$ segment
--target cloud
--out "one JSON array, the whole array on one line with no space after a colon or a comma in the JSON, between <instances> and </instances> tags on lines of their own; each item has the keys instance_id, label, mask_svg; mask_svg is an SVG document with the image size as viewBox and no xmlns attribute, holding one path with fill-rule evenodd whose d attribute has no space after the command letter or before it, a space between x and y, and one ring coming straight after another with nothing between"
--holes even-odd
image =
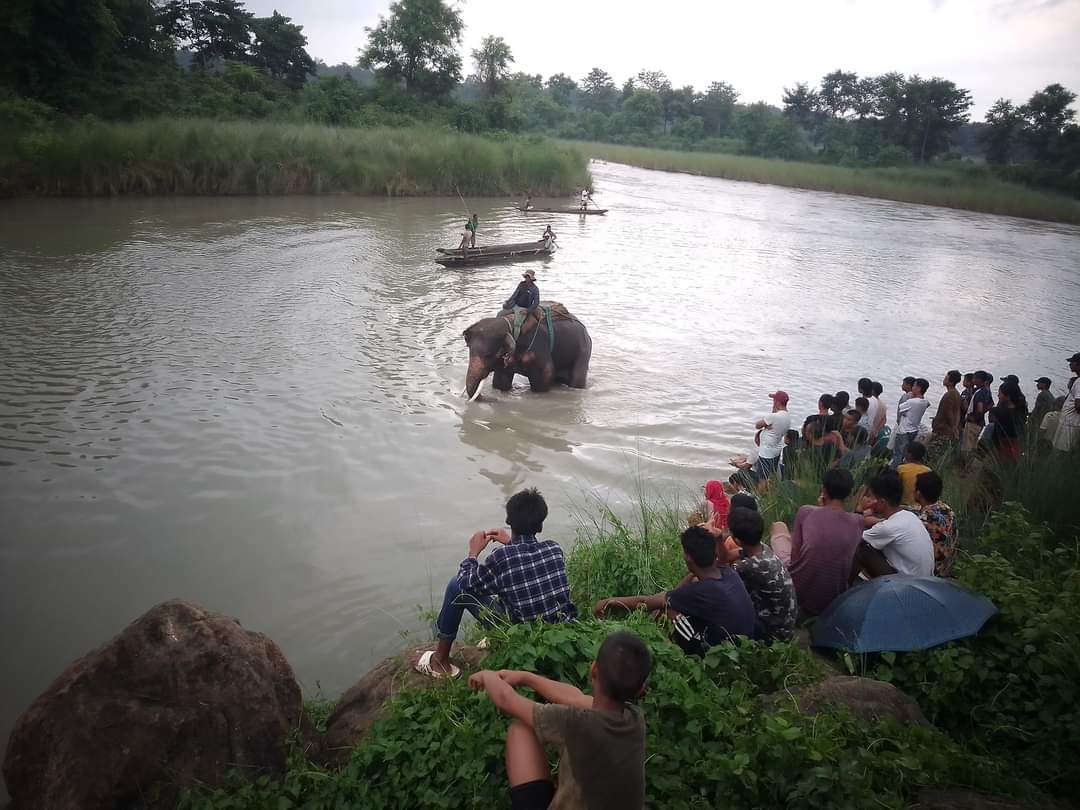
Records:
<instances>
[{"instance_id":1,"label":"cloud","mask_svg":"<svg viewBox=\"0 0 1080 810\"><path fill-rule=\"evenodd\" d=\"M1064 4L1070 0L995 0L991 7L992 14L1006 19L1012 17L1042 12ZM934 0L935 7L939 7L946 0Z\"/></svg>"}]
</instances>

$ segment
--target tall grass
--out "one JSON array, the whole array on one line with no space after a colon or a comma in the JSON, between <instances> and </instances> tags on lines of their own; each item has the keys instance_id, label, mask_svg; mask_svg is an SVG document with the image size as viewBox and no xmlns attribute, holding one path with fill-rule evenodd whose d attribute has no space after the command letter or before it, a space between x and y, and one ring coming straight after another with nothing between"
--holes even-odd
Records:
<instances>
[{"instance_id":1,"label":"tall grass","mask_svg":"<svg viewBox=\"0 0 1080 810\"><path fill-rule=\"evenodd\" d=\"M0 139L0 195L217 194L282 194L336 192L390 196L467 194L493 196L518 194L527 189L542 195L561 195L588 183L587 161L578 151L541 138L485 138L432 127L390 128L344 128L264 122L233 122L165 118L125 124L89 120L14 133Z\"/></svg>"},{"instance_id":2,"label":"tall grass","mask_svg":"<svg viewBox=\"0 0 1080 810\"><path fill-rule=\"evenodd\" d=\"M686 152L587 142L574 142L572 146L591 159L600 159L644 168L854 195L1074 224L1080 224L1080 202L1064 196L1035 190L996 178L988 167L970 164L954 167L857 168L717 153Z\"/></svg>"}]
</instances>

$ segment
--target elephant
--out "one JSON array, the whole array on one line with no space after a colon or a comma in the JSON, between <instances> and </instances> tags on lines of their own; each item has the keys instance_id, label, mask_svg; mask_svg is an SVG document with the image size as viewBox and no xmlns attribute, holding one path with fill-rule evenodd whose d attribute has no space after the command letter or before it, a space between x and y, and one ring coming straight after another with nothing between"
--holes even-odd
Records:
<instances>
[{"instance_id":1,"label":"elephant","mask_svg":"<svg viewBox=\"0 0 1080 810\"><path fill-rule=\"evenodd\" d=\"M470 326L462 333L470 353L464 393L472 399L481 383L489 374L493 374L492 385L500 391L511 390L514 374L520 374L528 378L532 392L547 392L554 383L585 389L593 343L586 327L559 305L553 305L557 314L553 315L554 345L550 341L547 319L530 317L525 322L516 341L512 333L513 314L507 314L481 319Z\"/></svg>"}]
</instances>

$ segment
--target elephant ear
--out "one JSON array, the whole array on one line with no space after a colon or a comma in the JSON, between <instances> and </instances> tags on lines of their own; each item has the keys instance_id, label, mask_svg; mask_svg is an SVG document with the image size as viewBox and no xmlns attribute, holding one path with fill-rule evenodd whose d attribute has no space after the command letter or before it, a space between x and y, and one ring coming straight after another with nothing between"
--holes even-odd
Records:
<instances>
[{"instance_id":1,"label":"elephant ear","mask_svg":"<svg viewBox=\"0 0 1080 810\"><path fill-rule=\"evenodd\" d=\"M469 344L471 337L472 327L469 327L464 330L462 334L465 342Z\"/></svg>"}]
</instances>

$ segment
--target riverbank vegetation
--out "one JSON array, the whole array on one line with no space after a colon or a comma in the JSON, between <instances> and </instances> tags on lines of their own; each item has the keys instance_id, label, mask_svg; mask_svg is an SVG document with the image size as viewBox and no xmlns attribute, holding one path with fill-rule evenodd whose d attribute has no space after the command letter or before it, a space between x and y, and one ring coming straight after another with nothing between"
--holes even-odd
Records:
<instances>
[{"instance_id":1,"label":"riverbank vegetation","mask_svg":"<svg viewBox=\"0 0 1080 810\"><path fill-rule=\"evenodd\" d=\"M383 127L444 130L499 137L514 133L678 151L667 157L622 151L624 158L681 171L1073 222L1077 214L1066 202L1025 192L1020 185L1080 198L1080 129L1074 121L1074 93L1057 83L1036 91L1022 104L999 98L980 123L970 122L971 94L947 79L892 72L870 77L837 69L816 83L796 82L784 91L781 105L742 99L733 84L716 80L703 89L675 87L662 70L645 69L619 83L599 66L578 81L561 72L548 77L516 72L511 44L489 35L469 54L470 74L460 51L465 22L462 11L441 0L398 0L358 44L358 64L329 66L310 56L302 25L284 16L257 17L239 0L87 0L78 3L22 4L0 20L0 175L8 194L35 193L56 182L36 156L69 138L68 158L80 144L110 153L151 146L127 128L97 128L88 143L84 119L126 122L185 119L242 120L281 124L277 136L259 128L260 140L293 141L295 124L372 129L373 142L387 137ZM451 193L430 170L401 179L390 159L383 175L331 159L333 172L304 165L293 152L250 144L242 151L243 166L221 186L265 193L345 189L381 193ZM67 180L63 186L111 192L183 190L191 167L166 165L174 154L133 152L129 161L139 169L97 182ZM522 167L473 186L474 193L561 193L569 189L560 178ZM62 122L38 149L12 135L28 111ZM415 157L433 164L445 157L439 140L404 134L397 141L413 140ZM533 150L519 150L509 157L536 162ZM88 166L92 155L68 162ZM465 168L483 174L484 162Z\"/></svg>"},{"instance_id":2,"label":"riverbank vegetation","mask_svg":"<svg viewBox=\"0 0 1080 810\"><path fill-rule=\"evenodd\" d=\"M166 118L129 123L88 120L54 122L44 113L23 107L23 126L6 140L0 137L0 194L71 195L156 194L278 194L340 192L375 195L512 195L527 187L546 195L563 195L589 182L586 159L576 150L546 139L524 136L485 138L452 130L424 126L345 128L306 124Z\"/></svg>"},{"instance_id":3,"label":"riverbank vegetation","mask_svg":"<svg viewBox=\"0 0 1080 810\"><path fill-rule=\"evenodd\" d=\"M957 161L942 167L907 166L903 167L855 167L809 162L785 161L735 154L692 152L589 142L573 144L590 158L626 164L644 168L846 194L1075 224L1080 224L1080 201L1064 195L1035 189L1002 179L986 165Z\"/></svg>"},{"instance_id":4,"label":"riverbank vegetation","mask_svg":"<svg viewBox=\"0 0 1080 810\"><path fill-rule=\"evenodd\" d=\"M617 627L629 627L647 639L656 664L642 703L647 720L647 804L651 807L903 808L925 787L966 789L1006 796L1040 806L1075 796L1079 788L1074 755L1080 740L1080 518L1076 504L1061 504L1052 515L1041 512L1045 502L1011 470L990 463L973 474L946 460L938 465L956 498L976 489L995 493L992 505L981 499L953 504L961 517L962 551L955 570L962 583L990 597L1000 610L979 635L916 654L838 655L830 666L895 684L917 700L933 726L860 722L839 708L810 716L799 713L792 692L823 677L827 665L794 643L724 645L712 649L703 661L685 656L644 614L618 621L586 619L571 625L508 625L487 633L492 649L484 666L531 670L587 688L587 669L601 639ZM484 696L470 692L461 680L401 692L340 770L326 770L309 761L299 746L283 779L188 793L182 806L190 810L266 808L439 808L508 806L501 748L507 723ZM573 596L581 607L614 593L654 592L670 586L685 572L678 535L692 503L654 495L642 499L632 520L595 504L567 561ZM785 484L760 501L767 520L791 518L796 507L817 497L818 482L813 474ZM1043 479L1060 478L1065 492L1080 484L1074 458L1040 459Z\"/></svg>"}]
</instances>

